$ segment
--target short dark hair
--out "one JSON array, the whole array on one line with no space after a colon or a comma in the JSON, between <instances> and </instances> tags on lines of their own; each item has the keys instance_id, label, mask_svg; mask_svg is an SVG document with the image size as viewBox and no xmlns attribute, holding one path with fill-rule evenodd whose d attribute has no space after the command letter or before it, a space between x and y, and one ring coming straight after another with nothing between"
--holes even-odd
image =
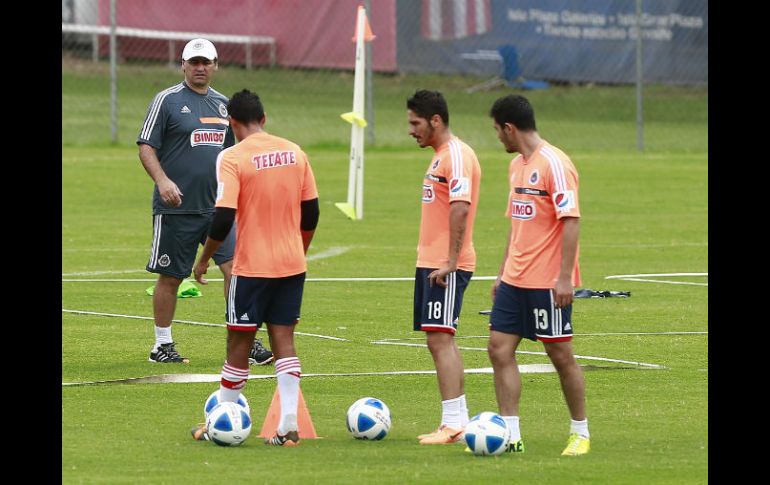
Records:
<instances>
[{"instance_id":1,"label":"short dark hair","mask_svg":"<svg viewBox=\"0 0 770 485\"><path fill-rule=\"evenodd\" d=\"M512 94L500 98L496 100L490 110L489 114L501 128L506 123L511 123L518 129L522 131L536 131L536 125L534 111L530 103L524 96Z\"/></svg>"},{"instance_id":2,"label":"short dark hair","mask_svg":"<svg viewBox=\"0 0 770 485\"><path fill-rule=\"evenodd\" d=\"M242 123L247 124L261 121L264 117L264 109L261 101L258 95L246 89L244 89L232 95L227 106L227 111L232 118Z\"/></svg>"},{"instance_id":3,"label":"short dark hair","mask_svg":"<svg viewBox=\"0 0 770 485\"><path fill-rule=\"evenodd\" d=\"M408 98L407 103L407 108L412 111L420 117L429 120L432 116L436 114L440 116L445 125L449 126L449 115L446 101L441 93L437 91L421 90L417 90L412 97Z\"/></svg>"}]
</instances>

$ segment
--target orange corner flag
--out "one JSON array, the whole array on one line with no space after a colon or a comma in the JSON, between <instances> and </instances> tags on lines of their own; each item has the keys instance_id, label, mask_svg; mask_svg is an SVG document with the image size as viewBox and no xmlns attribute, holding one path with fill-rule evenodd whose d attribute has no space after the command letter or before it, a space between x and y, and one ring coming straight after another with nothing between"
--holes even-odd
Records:
<instances>
[{"instance_id":1,"label":"orange corner flag","mask_svg":"<svg viewBox=\"0 0 770 485\"><path fill-rule=\"evenodd\" d=\"M364 20L365 24L364 35L364 41L369 42L376 38L376 37L372 32L368 19L368 17L364 12ZM352 41L355 42L357 41L358 31L358 21L356 21L356 27ZM358 12L359 12L365 8L361 5L359 5Z\"/></svg>"},{"instance_id":2,"label":"orange corner flag","mask_svg":"<svg viewBox=\"0 0 770 485\"><path fill-rule=\"evenodd\" d=\"M298 391L298 401L297 418L299 437L302 439L316 439L318 437L300 387ZM264 438L269 438L275 435L280 419L280 396L277 386L276 388L271 403L266 415L260 432L258 436Z\"/></svg>"}]
</instances>

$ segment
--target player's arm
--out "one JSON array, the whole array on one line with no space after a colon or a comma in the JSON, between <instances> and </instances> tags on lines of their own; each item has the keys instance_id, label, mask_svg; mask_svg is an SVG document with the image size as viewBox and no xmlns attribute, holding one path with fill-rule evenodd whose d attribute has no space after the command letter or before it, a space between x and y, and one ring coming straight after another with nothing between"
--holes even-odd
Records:
<instances>
[{"instance_id":1,"label":"player's arm","mask_svg":"<svg viewBox=\"0 0 770 485\"><path fill-rule=\"evenodd\" d=\"M505 249L501 264L500 265L497 277L494 283L491 290L491 298L494 303L496 296L497 290L502 280L502 275L503 277L506 261L507 261L510 248L510 244L512 235L512 230L509 226L509 230L505 246Z\"/></svg>"},{"instance_id":2,"label":"player's arm","mask_svg":"<svg viewBox=\"0 0 770 485\"><path fill-rule=\"evenodd\" d=\"M177 186L166 174L162 168L155 148L145 143L139 143L139 157L145 170L158 187L162 203L172 207L177 207L181 205L182 201L182 193Z\"/></svg>"},{"instance_id":3,"label":"player's arm","mask_svg":"<svg viewBox=\"0 0 770 485\"><path fill-rule=\"evenodd\" d=\"M467 222L468 213L470 212L470 203L466 201L455 201L450 203L449 224L449 229L450 235L449 240L448 263L443 267L433 271L429 275L430 285L437 284L442 287L447 287L445 280L445 276L457 270L457 262L463 245Z\"/></svg>"},{"instance_id":4,"label":"player's arm","mask_svg":"<svg viewBox=\"0 0 770 485\"><path fill-rule=\"evenodd\" d=\"M306 254L315 232L320 215L320 211L318 197L310 200L301 201L301 214L300 229L302 237L304 250L305 254Z\"/></svg>"},{"instance_id":5,"label":"player's arm","mask_svg":"<svg viewBox=\"0 0 770 485\"><path fill-rule=\"evenodd\" d=\"M562 253L559 276L553 291L554 295L554 303L556 307L561 308L570 305L574 298L574 288L572 282L572 275L576 258L579 235L579 217L565 217L561 219L563 225L562 242Z\"/></svg>"},{"instance_id":6,"label":"player's arm","mask_svg":"<svg viewBox=\"0 0 770 485\"><path fill-rule=\"evenodd\" d=\"M194 277L199 283L206 284L209 282L202 277L207 272L209 261L213 256L229 233L235 220L236 209L225 207L217 207L215 214L210 227L208 236L203 249L196 263L193 268Z\"/></svg>"}]
</instances>

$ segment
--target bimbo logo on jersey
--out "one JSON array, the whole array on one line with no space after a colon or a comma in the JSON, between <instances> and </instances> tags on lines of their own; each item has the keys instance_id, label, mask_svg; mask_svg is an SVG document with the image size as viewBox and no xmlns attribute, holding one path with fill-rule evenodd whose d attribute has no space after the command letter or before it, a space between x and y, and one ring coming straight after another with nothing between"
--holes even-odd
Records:
<instances>
[{"instance_id":1,"label":"bimbo logo on jersey","mask_svg":"<svg viewBox=\"0 0 770 485\"><path fill-rule=\"evenodd\" d=\"M522 201L513 199L511 202L511 217L522 220L529 220L534 218L536 213L535 206L533 201Z\"/></svg>"},{"instance_id":2,"label":"bimbo logo on jersey","mask_svg":"<svg viewBox=\"0 0 770 485\"><path fill-rule=\"evenodd\" d=\"M431 202L435 199L435 195L433 187L433 184L423 184L423 190L422 201L426 203L430 203Z\"/></svg>"},{"instance_id":3,"label":"bimbo logo on jersey","mask_svg":"<svg viewBox=\"0 0 770 485\"><path fill-rule=\"evenodd\" d=\"M191 146L222 146L224 142L225 130L203 129L195 129L190 136L190 142Z\"/></svg>"}]
</instances>

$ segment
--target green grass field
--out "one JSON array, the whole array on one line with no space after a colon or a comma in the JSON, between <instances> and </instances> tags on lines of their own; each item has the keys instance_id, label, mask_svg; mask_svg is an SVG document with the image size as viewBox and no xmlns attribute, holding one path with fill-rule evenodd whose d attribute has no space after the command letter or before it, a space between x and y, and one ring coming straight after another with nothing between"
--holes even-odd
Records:
<instances>
[{"instance_id":1,"label":"green grass field","mask_svg":"<svg viewBox=\"0 0 770 485\"><path fill-rule=\"evenodd\" d=\"M496 458L472 457L460 445L420 446L415 435L434 429L440 418L440 399L434 375L304 377L301 386L320 439L303 441L298 449L268 449L257 437L275 386L274 379L251 379L245 389L255 427L243 447L229 449L190 439L189 427L202 420L203 401L219 383L107 384L62 387L62 483L494 483L706 483L708 468L708 334L708 321L708 286L604 279L609 275L651 273L704 273L708 272L707 90L651 86L643 155L636 152L632 87L561 87L532 94L542 136L571 154L581 179L581 269L584 289L632 291L632 298L579 300L574 304L575 349L585 370L592 452L581 458L560 457L568 432L569 418L556 373L524 374L520 416L526 454ZM506 90L464 95L469 79L376 77L377 145L366 149L365 219L350 222L333 204L346 199L349 127L337 116L351 107L352 75L278 71L222 71L216 87L227 95L244 86L255 87L266 103L268 130L303 144L313 164L321 200L321 220L310 251L308 277L411 277L414 273L422 175L432 153L418 148L406 133L405 99L418 87L440 88L448 96L453 132L475 147L484 171L474 239L478 258L477 277L496 274L509 224L504 214L509 156L500 147L486 113L492 101ZM151 318L153 302L144 292L152 276L144 272L151 238L151 181L142 168L133 142L152 93L182 78L169 69L127 68L138 84L121 83L120 144L108 145L109 125L104 120L107 86L98 69L63 69L62 170L62 279L133 279L121 282L62 281L62 309ZM433 370L432 360L425 347L373 344L380 339L403 339L401 343L424 343L411 328L412 282L307 282L299 331L348 339L344 342L297 335L296 342L304 374ZM111 380L166 374L218 374L224 358L225 328L175 323L174 339L192 362L186 366L147 363L153 332L150 320L62 312L62 383ZM486 352L487 319L477 312L490 308L489 281L477 280L466 291L458 336L466 369L490 367ZM384 399L394 416L391 434L380 443L352 440L343 423L346 408L366 394ZM211 282L200 298L179 300L175 319L222 324L224 308L221 282ZM496 409L492 374L466 374L465 387L471 414ZM543 355L521 354L521 364L548 363ZM704 284L707 277L651 278ZM661 365L663 370L589 357ZM542 345L525 341L520 350L540 353ZM252 374L273 374L273 367L252 367Z\"/></svg>"}]
</instances>

